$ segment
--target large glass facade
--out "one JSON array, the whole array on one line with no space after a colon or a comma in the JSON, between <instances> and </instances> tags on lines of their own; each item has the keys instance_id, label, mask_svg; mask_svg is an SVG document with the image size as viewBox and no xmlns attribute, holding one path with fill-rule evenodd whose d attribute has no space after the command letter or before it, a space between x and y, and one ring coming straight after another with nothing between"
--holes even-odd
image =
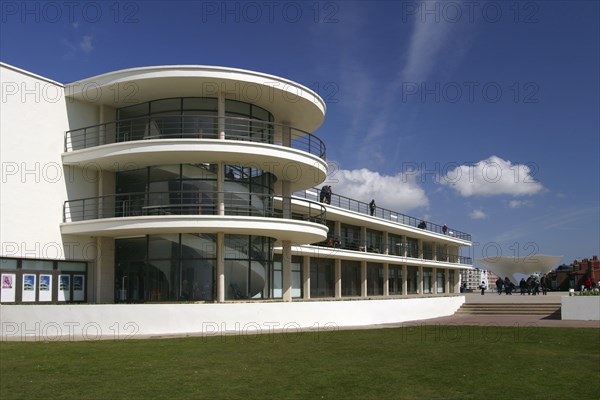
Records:
<instances>
[{"instance_id":1,"label":"large glass facade","mask_svg":"<svg viewBox=\"0 0 600 400\"><path fill-rule=\"evenodd\" d=\"M115 300L131 302L172 301L213 301L216 297L216 234L159 234L135 238L117 239L115 243ZM225 298L231 300L265 298L270 297L270 282L273 239L264 237L240 235L225 235Z\"/></svg>"},{"instance_id":2,"label":"large glass facade","mask_svg":"<svg viewBox=\"0 0 600 400\"><path fill-rule=\"evenodd\" d=\"M122 141L165 138L201 138L216 139L218 135L218 111L216 98L176 98L162 99L126 107L117 110L117 141ZM225 126L226 138L237 140L249 140L273 143L273 131L272 127L273 117L267 110L252 104L226 99L225 104Z\"/></svg>"},{"instance_id":3,"label":"large glass facade","mask_svg":"<svg viewBox=\"0 0 600 400\"><path fill-rule=\"evenodd\" d=\"M432 268L423 268L423 292L424 294L428 294L433 293L433 273Z\"/></svg>"},{"instance_id":4,"label":"large glass facade","mask_svg":"<svg viewBox=\"0 0 600 400\"><path fill-rule=\"evenodd\" d=\"M181 164L153 166L139 169L116 172L116 185L115 216L179 214L188 215L216 214L218 168L217 164L200 163L196 164ZM267 216L272 210L272 201L271 196L276 179L273 174L259 169L225 164L223 172L225 179L225 210L227 215L248 215Z\"/></svg>"}]
</instances>

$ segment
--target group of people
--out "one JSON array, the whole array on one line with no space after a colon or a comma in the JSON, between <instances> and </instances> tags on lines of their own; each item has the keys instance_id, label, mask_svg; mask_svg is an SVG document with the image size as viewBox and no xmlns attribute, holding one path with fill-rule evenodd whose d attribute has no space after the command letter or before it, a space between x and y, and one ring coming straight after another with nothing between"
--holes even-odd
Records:
<instances>
[{"instance_id":1,"label":"group of people","mask_svg":"<svg viewBox=\"0 0 600 400\"><path fill-rule=\"evenodd\" d=\"M520 294L524 296L526 292L529 295L538 295L541 289L542 295L546 295L550 286L550 282L546 275L542 275L542 277L531 276L526 279L522 277L519 283ZM500 276L496 281L497 294L501 295L503 291L507 295L512 295L512 293L515 288L515 284L511 282L507 276L503 280Z\"/></svg>"}]
</instances>

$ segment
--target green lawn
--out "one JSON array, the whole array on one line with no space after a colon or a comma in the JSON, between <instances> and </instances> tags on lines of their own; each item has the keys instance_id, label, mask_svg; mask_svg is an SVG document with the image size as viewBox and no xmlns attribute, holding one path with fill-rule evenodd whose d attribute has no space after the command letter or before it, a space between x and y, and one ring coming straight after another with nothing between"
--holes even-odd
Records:
<instances>
[{"instance_id":1,"label":"green lawn","mask_svg":"<svg viewBox=\"0 0 600 400\"><path fill-rule=\"evenodd\" d=\"M68 342L0 342L0 399L153 399L157 398L208 399L506 399L598 399L600 395L600 330L575 328L423 326L387 329L244 336L199 337L174 339Z\"/></svg>"}]
</instances>

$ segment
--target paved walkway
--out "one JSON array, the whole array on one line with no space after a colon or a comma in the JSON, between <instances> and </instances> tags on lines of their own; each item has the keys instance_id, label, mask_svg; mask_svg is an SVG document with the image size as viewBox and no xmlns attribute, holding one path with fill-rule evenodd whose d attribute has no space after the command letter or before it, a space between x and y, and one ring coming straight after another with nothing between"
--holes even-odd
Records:
<instances>
[{"instance_id":1,"label":"paved walkway","mask_svg":"<svg viewBox=\"0 0 600 400\"><path fill-rule=\"evenodd\" d=\"M586 321L564 320L534 315L455 315L450 316L404 323L403 326L438 325L463 325L496 326L524 327L528 326L535 327L569 327L600 328L600 321ZM521 295L517 293L510 295L503 294L499 295L490 291L486 291L486 294L482 296L480 292L464 294L466 298L466 303L533 303L537 304L544 303L561 303L561 296L568 296L568 292L548 292L547 296L539 295Z\"/></svg>"}]
</instances>

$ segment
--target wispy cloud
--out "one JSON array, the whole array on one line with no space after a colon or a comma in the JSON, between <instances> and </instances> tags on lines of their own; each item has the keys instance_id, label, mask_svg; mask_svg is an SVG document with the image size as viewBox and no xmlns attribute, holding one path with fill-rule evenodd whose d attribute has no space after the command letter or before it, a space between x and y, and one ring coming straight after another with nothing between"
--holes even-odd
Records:
<instances>
[{"instance_id":1,"label":"wispy cloud","mask_svg":"<svg viewBox=\"0 0 600 400\"><path fill-rule=\"evenodd\" d=\"M514 209L520 208L524 207L529 206L533 203L532 202L528 200L510 200L508 204L509 208Z\"/></svg>"},{"instance_id":2,"label":"wispy cloud","mask_svg":"<svg viewBox=\"0 0 600 400\"><path fill-rule=\"evenodd\" d=\"M488 215L481 209L474 209L469 213L469 217L476 220L487 219L488 217Z\"/></svg>"},{"instance_id":3,"label":"wispy cloud","mask_svg":"<svg viewBox=\"0 0 600 400\"><path fill-rule=\"evenodd\" d=\"M78 45L81 50L86 53L90 53L94 48L94 47L92 43L93 38L92 36L84 35L82 39L80 40L79 45Z\"/></svg>"}]
</instances>

